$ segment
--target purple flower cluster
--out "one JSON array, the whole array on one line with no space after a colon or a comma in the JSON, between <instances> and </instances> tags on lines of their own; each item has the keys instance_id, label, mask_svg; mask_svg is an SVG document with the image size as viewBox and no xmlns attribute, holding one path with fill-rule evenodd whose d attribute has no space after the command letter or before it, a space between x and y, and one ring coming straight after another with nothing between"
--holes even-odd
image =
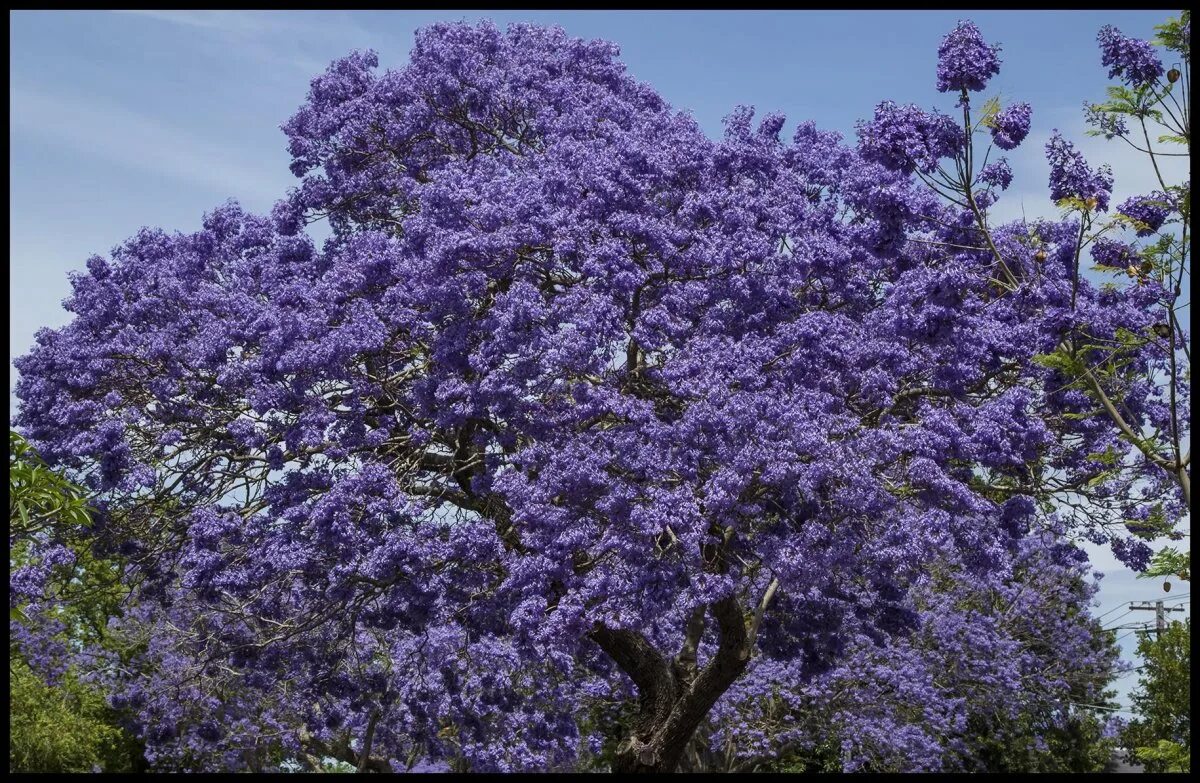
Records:
<instances>
[{"instance_id":1,"label":"purple flower cluster","mask_svg":"<svg viewBox=\"0 0 1200 783\"><path fill-rule=\"evenodd\" d=\"M1143 237L1150 236L1158 231L1172 211L1168 197L1159 190L1145 196L1133 196L1121 203L1117 208L1118 212L1136 221L1139 225L1136 232L1138 236Z\"/></svg>"},{"instance_id":2,"label":"purple flower cluster","mask_svg":"<svg viewBox=\"0 0 1200 783\"><path fill-rule=\"evenodd\" d=\"M926 579L910 593L919 609L920 627L881 645L864 636L847 638L845 655L834 668L806 680L797 676L795 660L764 655L716 707L717 725L710 739L714 752L731 752L742 761L769 760L787 747L809 748L840 739L845 771L961 771L988 769L986 758L995 741L1023 745L1031 739L1012 729L1031 716L1062 709L1066 702L1098 698L1119 651L1104 640L1102 628L1082 612L1098 588L1078 550L1054 535L1018 532L1001 545L1012 576L979 584L969 571L955 571L939 585ZM1027 523L1031 509L1004 509ZM1030 637L1056 641L1051 647L1027 643ZM968 727L982 723L989 728L982 736ZM1000 544L1009 534L997 531Z\"/></svg>"},{"instance_id":3,"label":"purple flower cluster","mask_svg":"<svg viewBox=\"0 0 1200 783\"><path fill-rule=\"evenodd\" d=\"M1024 140L1030 128L1032 108L1028 103L1020 102L1007 107L996 114L993 121L991 132L995 144L1002 149L1011 150L1015 148Z\"/></svg>"},{"instance_id":4,"label":"purple flower cluster","mask_svg":"<svg viewBox=\"0 0 1200 783\"><path fill-rule=\"evenodd\" d=\"M873 120L858 123L859 151L865 160L876 162L888 170L911 174L914 170L926 173L935 170L940 159L954 155L963 145L963 130L949 117L937 112L929 113L912 104L901 105L891 101L883 101L876 107Z\"/></svg>"},{"instance_id":5,"label":"purple flower cluster","mask_svg":"<svg viewBox=\"0 0 1200 783\"><path fill-rule=\"evenodd\" d=\"M1134 571L1145 571L1149 567L1154 551L1146 542L1133 537L1114 537L1110 543L1111 550L1116 559Z\"/></svg>"},{"instance_id":6,"label":"purple flower cluster","mask_svg":"<svg viewBox=\"0 0 1200 783\"><path fill-rule=\"evenodd\" d=\"M1136 249L1123 242L1105 237L1101 237L1095 240L1091 248L1091 254L1096 263L1103 266L1124 269L1131 264L1138 263L1140 259Z\"/></svg>"},{"instance_id":7,"label":"purple flower cluster","mask_svg":"<svg viewBox=\"0 0 1200 783\"><path fill-rule=\"evenodd\" d=\"M1146 41L1125 36L1113 25L1104 25L1096 36L1102 52L1102 65L1109 68L1108 78L1119 78L1132 88L1153 82L1165 72L1162 63L1152 45Z\"/></svg>"},{"instance_id":8,"label":"purple flower cluster","mask_svg":"<svg viewBox=\"0 0 1200 783\"><path fill-rule=\"evenodd\" d=\"M1013 173L1006 159L1002 158L985 165L979 172L979 180L988 185L1003 190L1007 189L1013 180Z\"/></svg>"},{"instance_id":9,"label":"purple flower cluster","mask_svg":"<svg viewBox=\"0 0 1200 783\"><path fill-rule=\"evenodd\" d=\"M1095 201L1094 210L1107 211L1113 185L1111 170L1106 164L1093 171L1079 152L1055 130L1045 148L1050 170L1049 186L1051 199L1056 202L1069 198Z\"/></svg>"},{"instance_id":10,"label":"purple flower cluster","mask_svg":"<svg viewBox=\"0 0 1200 783\"><path fill-rule=\"evenodd\" d=\"M956 27L943 38L938 48L937 87L939 92L980 91L984 89L988 80L999 72L1000 60L998 56L1000 49L999 45L990 45L985 42L977 26L971 21L959 21Z\"/></svg>"}]
</instances>

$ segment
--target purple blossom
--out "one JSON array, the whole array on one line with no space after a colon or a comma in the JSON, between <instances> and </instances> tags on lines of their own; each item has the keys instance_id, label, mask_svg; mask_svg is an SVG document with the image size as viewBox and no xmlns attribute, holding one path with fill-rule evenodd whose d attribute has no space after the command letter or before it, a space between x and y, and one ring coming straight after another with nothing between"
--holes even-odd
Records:
<instances>
[{"instance_id":1,"label":"purple blossom","mask_svg":"<svg viewBox=\"0 0 1200 783\"><path fill-rule=\"evenodd\" d=\"M1105 164L1095 171L1089 168L1083 156L1055 130L1050 141L1046 145L1046 155L1050 168L1049 186L1051 199L1056 202L1069 198L1077 198L1085 201L1094 199L1096 211L1107 211L1113 184L1111 169Z\"/></svg>"},{"instance_id":2,"label":"purple blossom","mask_svg":"<svg viewBox=\"0 0 1200 783\"><path fill-rule=\"evenodd\" d=\"M962 133L948 117L886 102L861 129L858 150L807 122L782 141L783 117L736 108L718 141L627 72L611 43L573 39L557 28L455 24L424 27L405 66L380 73L373 53L343 57L312 81L307 101L284 126L299 185L266 216L221 204L190 234L144 229L72 279L71 319L17 360L18 424L52 465L87 483L105 512L82 539L123 556L131 595L107 627L123 651L56 647L54 541L30 542L37 564L9 577L31 620L12 635L46 670L70 660L106 685L159 769L246 770L258 758L297 758L375 733L370 765L506 771L571 769L615 738L619 769L672 769L683 744L631 751L644 736L603 737L599 726L688 718L670 731L755 753L770 750L761 719L769 697L786 700L775 737L806 739L805 708L821 708L823 735L847 753L850 768L958 769L977 759L969 726L1055 713L1111 663L1083 611L1093 595L1070 520L1043 511L1025 491L1033 463L1111 502L1103 511L1120 516L1154 496L1172 521L1186 513L1173 482L1109 427L1077 384L1036 360L1084 323L1101 344L1152 325L1162 305L1151 286L1071 288L1079 224L1061 220L993 226L995 247L1022 277L1018 293L996 296L994 257L957 213L909 176L959 151ZM995 73L995 53L967 25L944 41L943 65L969 90ZM1055 136L1055 192L1107 200L1111 183ZM1119 397L1136 427L1165 429L1169 416L1157 385L1132 380ZM979 173L992 190L1007 187L1012 173L1001 159ZM326 214L333 234L319 248L300 226ZM1022 491L1003 503L979 485L984 474ZM752 639L743 621L770 591L775 595ZM1138 347L1137 365L1162 367L1161 347ZM685 648L711 673L693 690ZM1111 478L1093 457L1111 451L1126 470ZM665 690L640 674L670 672Z\"/></svg>"},{"instance_id":3,"label":"purple blossom","mask_svg":"<svg viewBox=\"0 0 1200 783\"><path fill-rule=\"evenodd\" d=\"M991 132L995 144L1002 149L1011 150L1017 147L1024 139L1029 131L1032 111L1030 105L1022 102L1013 104L998 112L994 118Z\"/></svg>"},{"instance_id":4,"label":"purple blossom","mask_svg":"<svg viewBox=\"0 0 1200 783\"><path fill-rule=\"evenodd\" d=\"M925 173L935 170L941 158L952 156L961 148L963 140L962 129L949 117L938 112L928 113L913 104L899 105L891 101L885 101L876 106L873 121L858 123L859 149L864 159L878 163L889 170L910 174L915 170Z\"/></svg>"},{"instance_id":5,"label":"purple blossom","mask_svg":"<svg viewBox=\"0 0 1200 783\"><path fill-rule=\"evenodd\" d=\"M1168 197L1160 191L1156 191L1146 196L1133 196L1121 203L1117 208L1118 212L1140 223L1136 230L1137 235L1141 237L1150 236L1159 230L1172 210Z\"/></svg>"},{"instance_id":6,"label":"purple blossom","mask_svg":"<svg viewBox=\"0 0 1200 783\"><path fill-rule=\"evenodd\" d=\"M983 39L979 30L973 22L960 20L954 29L943 38L938 48L937 87L939 92L976 91L983 90L988 80L999 72L1000 60L998 56L1000 49L999 45L989 45Z\"/></svg>"},{"instance_id":7,"label":"purple blossom","mask_svg":"<svg viewBox=\"0 0 1200 783\"><path fill-rule=\"evenodd\" d=\"M1122 563L1134 571L1145 571L1149 567L1153 552L1152 548L1145 542L1132 537L1113 537L1110 542L1110 547L1114 556Z\"/></svg>"},{"instance_id":8,"label":"purple blossom","mask_svg":"<svg viewBox=\"0 0 1200 783\"><path fill-rule=\"evenodd\" d=\"M1153 82L1164 73L1163 66L1152 45L1147 41L1126 37L1113 25L1104 25L1096 36L1102 52L1102 65L1109 68L1108 78L1119 78L1132 88Z\"/></svg>"},{"instance_id":9,"label":"purple blossom","mask_svg":"<svg viewBox=\"0 0 1200 783\"><path fill-rule=\"evenodd\" d=\"M1094 241L1091 248L1091 254L1096 263L1100 265L1124 269L1131 264L1138 263L1140 259L1136 249L1123 242L1105 237L1101 237Z\"/></svg>"},{"instance_id":10,"label":"purple blossom","mask_svg":"<svg viewBox=\"0 0 1200 783\"><path fill-rule=\"evenodd\" d=\"M984 166L979 173L979 180L988 185L1004 190L1008 188L1013 178L1013 173L1006 159L1001 158Z\"/></svg>"}]
</instances>

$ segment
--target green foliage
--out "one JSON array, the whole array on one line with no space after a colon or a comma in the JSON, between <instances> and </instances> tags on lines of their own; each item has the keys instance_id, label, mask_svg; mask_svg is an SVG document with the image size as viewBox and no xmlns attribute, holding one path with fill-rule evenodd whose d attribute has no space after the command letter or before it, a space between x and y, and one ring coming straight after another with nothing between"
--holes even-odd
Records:
<instances>
[{"instance_id":1,"label":"green foliage","mask_svg":"<svg viewBox=\"0 0 1200 783\"><path fill-rule=\"evenodd\" d=\"M111 642L106 624L128 592L120 583L121 567L116 561L99 558L82 541L79 530L91 521L84 491L47 466L19 434L10 432L10 569L33 563L30 545L37 537L61 541L75 553L75 565L60 569L50 588L69 599L54 617L64 623L63 637L74 644ZM15 645L10 645L10 772L89 772L96 768L111 772L130 771L140 764L141 754L137 742L120 727L119 715L108 706L103 691L83 681L69 668L53 685L44 680ZM11 621L27 622L26 607L20 605L10 608Z\"/></svg>"},{"instance_id":2,"label":"green foliage","mask_svg":"<svg viewBox=\"0 0 1200 783\"><path fill-rule=\"evenodd\" d=\"M977 771L1019 773L1032 772L1047 773L1102 772L1111 760L1116 741L1104 737L1104 721L1095 711L1075 709L1061 724L1049 715L1022 714L1014 721L1004 721L1002 725L974 726L982 767Z\"/></svg>"},{"instance_id":3,"label":"green foliage","mask_svg":"<svg viewBox=\"0 0 1200 783\"><path fill-rule=\"evenodd\" d=\"M138 755L130 738L117 724L117 716L107 705L104 695L69 673L55 686L48 685L19 658L10 659L10 772L89 772L98 769L109 772L133 771L133 759Z\"/></svg>"},{"instance_id":4,"label":"green foliage","mask_svg":"<svg viewBox=\"0 0 1200 783\"><path fill-rule=\"evenodd\" d=\"M1190 552L1181 552L1171 547L1165 547L1161 551L1155 554L1147 571L1137 576L1141 578L1157 578L1167 576L1175 576L1185 581L1190 581Z\"/></svg>"},{"instance_id":5,"label":"green foliage","mask_svg":"<svg viewBox=\"0 0 1200 783\"><path fill-rule=\"evenodd\" d=\"M991 128L995 126L995 118L1001 110L1001 102L999 97L991 97L981 106L979 124L984 127Z\"/></svg>"},{"instance_id":6,"label":"green foliage","mask_svg":"<svg viewBox=\"0 0 1200 783\"><path fill-rule=\"evenodd\" d=\"M1178 53L1186 60L1190 60L1190 38L1185 31L1190 27L1190 10L1183 10L1178 18L1168 20L1165 24L1154 26L1157 32L1154 42L1159 45Z\"/></svg>"},{"instance_id":7,"label":"green foliage","mask_svg":"<svg viewBox=\"0 0 1200 783\"><path fill-rule=\"evenodd\" d=\"M1179 743L1172 742L1168 740L1159 740L1155 746L1136 747L1138 757L1156 766L1163 772L1190 772L1190 750Z\"/></svg>"},{"instance_id":8,"label":"green foliage","mask_svg":"<svg viewBox=\"0 0 1200 783\"><path fill-rule=\"evenodd\" d=\"M1077 357L1073 356L1065 349L1060 349L1049 353L1035 355L1032 360L1039 365L1047 368L1057 370L1067 375L1081 375L1086 368L1083 363Z\"/></svg>"},{"instance_id":9,"label":"green foliage","mask_svg":"<svg viewBox=\"0 0 1200 783\"><path fill-rule=\"evenodd\" d=\"M1138 718L1130 723L1122 737L1126 747L1132 749L1131 757L1151 772L1179 771L1180 765L1190 766L1190 618L1184 622L1171 623L1158 639L1147 635L1139 642L1138 651L1144 662L1138 688L1131 697Z\"/></svg>"},{"instance_id":10,"label":"green foliage","mask_svg":"<svg viewBox=\"0 0 1200 783\"><path fill-rule=\"evenodd\" d=\"M10 536L23 539L53 527L82 527L91 520L83 491L47 467L21 435L10 431L9 489L10 495Z\"/></svg>"},{"instance_id":11,"label":"green foliage","mask_svg":"<svg viewBox=\"0 0 1200 783\"><path fill-rule=\"evenodd\" d=\"M763 766L760 771L791 773L838 773L842 772L841 741L837 736L826 739L817 746L785 755Z\"/></svg>"}]
</instances>

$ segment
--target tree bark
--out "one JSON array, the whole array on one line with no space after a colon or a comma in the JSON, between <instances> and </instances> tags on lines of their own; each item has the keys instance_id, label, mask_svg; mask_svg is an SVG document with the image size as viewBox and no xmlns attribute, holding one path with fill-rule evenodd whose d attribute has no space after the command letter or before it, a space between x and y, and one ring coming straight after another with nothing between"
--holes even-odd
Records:
<instances>
[{"instance_id":1,"label":"tree bark","mask_svg":"<svg viewBox=\"0 0 1200 783\"><path fill-rule=\"evenodd\" d=\"M640 633L626 629L614 630L598 624L591 636L634 682L638 690L638 714L632 731L618 746L613 772L675 772L693 736L713 705L745 669L749 660L752 640L747 630L741 604L732 595L714 603L708 608L719 629L719 650L703 669L689 677L687 663L696 623L690 623L684 649L673 667Z\"/></svg>"}]
</instances>

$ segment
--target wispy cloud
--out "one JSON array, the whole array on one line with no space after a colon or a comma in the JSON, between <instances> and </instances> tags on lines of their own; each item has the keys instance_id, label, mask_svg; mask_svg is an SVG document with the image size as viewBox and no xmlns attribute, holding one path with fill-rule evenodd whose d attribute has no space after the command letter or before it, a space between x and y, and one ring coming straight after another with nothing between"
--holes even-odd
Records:
<instances>
[{"instance_id":1,"label":"wispy cloud","mask_svg":"<svg viewBox=\"0 0 1200 783\"><path fill-rule=\"evenodd\" d=\"M115 10L111 13L137 16L178 25L216 30L226 33L250 34L259 33L277 26L286 17L282 15L275 20L270 20L269 13L217 10Z\"/></svg>"},{"instance_id":2,"label":"wispy cloud","mask_svg":"<svg viewBox=\"0 0 1200 783\"><path fill-rule=\"evenodd\" d=\"M14 86L10 93L12 132L48 136L93 156L99 156L118 164L161 175L166 174L193 185L206 188L219 198L234 197L256 208L264 208L283 195L285 186L293 183L289 175L276 164L239 156L232 147L224 147L162 122L113 104L78 96L57 95Z\"/></svg>"},{"instance_id":3,"label":"wispy cloud","mask_svg":"<svg viewBox=\"0 0 1200 783\"><path fill-rule=\"evenodd\" d=\"M199 34L210 36L223 43L235 47L238 54L273 63L286 65L314 76L324 69L330 60L311 55L315 51L336 51L332 56L339 56L353 49L381 45L380 32L363 27L350 15L335 11L206 11L131 10L111 12L177 26Z\"/></svg>"}]
</instances>

